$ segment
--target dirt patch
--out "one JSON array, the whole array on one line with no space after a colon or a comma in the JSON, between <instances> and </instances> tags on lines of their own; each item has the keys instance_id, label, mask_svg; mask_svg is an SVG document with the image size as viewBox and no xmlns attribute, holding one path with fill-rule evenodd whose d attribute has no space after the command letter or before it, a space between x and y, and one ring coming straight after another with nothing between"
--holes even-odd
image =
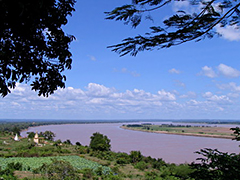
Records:
<instances>
[{"instance_id":1,"label":"dirt patch","mask_svg":"<svg viewBox=\"0 0 240 180\"><path fill-rule=\"evenodd\" d=\"M29 178L39 178L42 176L39 174L35 174L31 172L27 171L16 171L15 170L14 175L18 177L18 179Z\"/></svg>"}]
</instances>

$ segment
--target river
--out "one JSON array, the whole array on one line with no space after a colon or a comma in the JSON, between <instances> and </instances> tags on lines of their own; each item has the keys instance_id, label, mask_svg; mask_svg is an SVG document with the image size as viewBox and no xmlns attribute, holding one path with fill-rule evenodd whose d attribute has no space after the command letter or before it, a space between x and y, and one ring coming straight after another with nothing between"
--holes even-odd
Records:
<instances>
[{"instance_id":1,"label":"river","mask_svg":"<svg viewBox=\"0 0 240 180\"><path fill-rule=\"evenodd\" d=\"M217 149L224 152L235 153L239 153L239 142L234 141L227 139L201 137L187 136L167 134L161 134L127 130L120 128L123 123L100 123L98 124L77 124L55 125L51 125L35 127L28 128L28 132L34 131L35 132L43 132L49 130L56 134L55 140L60 139L63 141L69 139L72 143L79 142L83 145L89 145L90 138L94 132L99 132L107 136L111 141L111 150L117 152L129 152L134 150L141 151L142 155L149 156L156 158L161 158L167 162L180 164L181 163L190 163L196 160L196 158L200 156L194 152L199 150L203 148L210 148ZM22 132L22 136L26 136L27 131ZM235 127L236 125L230 126Z\"/></svg>"}]
</instances>

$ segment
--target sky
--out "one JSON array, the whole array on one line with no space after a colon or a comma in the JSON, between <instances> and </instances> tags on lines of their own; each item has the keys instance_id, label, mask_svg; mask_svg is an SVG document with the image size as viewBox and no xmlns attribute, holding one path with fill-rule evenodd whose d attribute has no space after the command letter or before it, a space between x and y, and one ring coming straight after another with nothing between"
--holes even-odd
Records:
<instances>
[{"instance_id":1,"label":"sky","mask_svg":"<svg viewBox=\"0 0 240 180\"><path fill-rule=\"evenodd\" d=\"M122 39L147 32L149 26L157 25L157 23L170 15L176 8L183 7L190 10L189 5L185 3L172 5L164 9L155 21L144 20L140 26L135 29L121 22L107 20L104 13L124 4L130 3L132 0L106 0L98 1L94 0L82 1L78 0L75 6L75 11L64 29L66 33L74 35L76 39L70 46L73 57L72 69L65 72L67 77L66 88L57 90L54 94L47 98L38 96L37 92L31 91L29 84L18 84L12 93L0 99L0 119L62 119L66 120L97 119L191 119L222 119L227 120L232 119L236 120L240 119L240 68L239 63L240 53L239 48L240 30L229 27L221 28L216 26L216 30L223 36L196 42L190 42L166 49L140 52L135 58L128 55L121 57L116 53L111 51L107 46L120 43Z\"/></svg>"}]
</instances>

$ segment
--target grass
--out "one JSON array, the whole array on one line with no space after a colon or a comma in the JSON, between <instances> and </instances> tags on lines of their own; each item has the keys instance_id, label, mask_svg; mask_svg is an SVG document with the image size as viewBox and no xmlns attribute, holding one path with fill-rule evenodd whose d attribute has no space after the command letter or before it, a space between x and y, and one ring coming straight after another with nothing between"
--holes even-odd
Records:
<instances>
[{"instance_id":1,"label":"grass","mask_svg":"<svg viewBox=\"0 0 240 180\"><path fill-rule=\"evenodd\" d=\"M189 135L196 136L217 137L220 138L233 138L233 136L232 132L229 128L225 127L220 127L200 126L181 126L176 125L172 126L160 125L143 125L140 127L123 126L121 127L127 129L136 130L150 132L162 133L171 134Z\"/></svg>"}]
</instances>

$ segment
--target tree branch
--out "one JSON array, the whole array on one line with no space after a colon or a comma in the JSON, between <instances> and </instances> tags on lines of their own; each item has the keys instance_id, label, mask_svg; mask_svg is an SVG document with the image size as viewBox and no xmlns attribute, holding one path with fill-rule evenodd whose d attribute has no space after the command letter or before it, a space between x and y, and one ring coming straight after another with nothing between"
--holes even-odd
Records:
<instances>
[{"instance_id":1,"label":"tree branch","mask_svg":"<svg viewBox=\"0 0 240 180\"><path fill-rule=\"evenodd\" d=\"M161 5L151 9L139 10L136 11L140 13L152 11L160 8L172 1L173 0L167 0L166 2Z\"/></svg>"}]
</instances>

